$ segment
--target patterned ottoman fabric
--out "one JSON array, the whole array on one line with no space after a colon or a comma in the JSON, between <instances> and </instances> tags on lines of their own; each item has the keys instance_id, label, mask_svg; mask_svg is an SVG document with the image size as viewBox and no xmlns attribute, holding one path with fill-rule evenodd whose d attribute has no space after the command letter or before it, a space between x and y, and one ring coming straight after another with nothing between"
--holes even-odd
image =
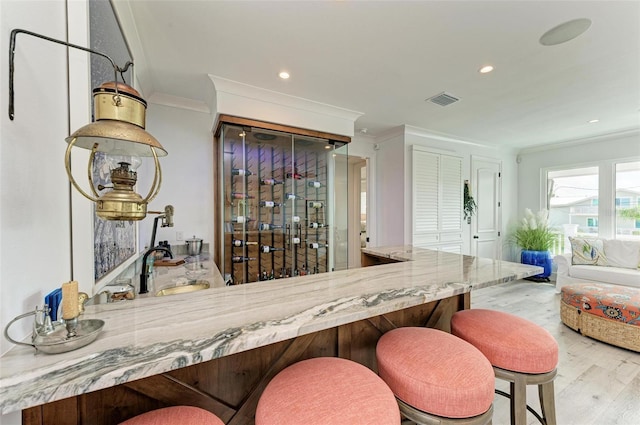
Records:
<instances>
[{"instance_id":1,"label":"patterned ottoman fabric","mask_svg":"<svg viewBox=\"0 0 640 425\"><path fill-rule=\"evenodd\" d=\"M640 289L616 285L600 284L579 284L577 285L570 285L562 287L562 301L566 304L575 307L585 313L624 323L630 325L640 326Z\"/></svg>"}]
</instances>

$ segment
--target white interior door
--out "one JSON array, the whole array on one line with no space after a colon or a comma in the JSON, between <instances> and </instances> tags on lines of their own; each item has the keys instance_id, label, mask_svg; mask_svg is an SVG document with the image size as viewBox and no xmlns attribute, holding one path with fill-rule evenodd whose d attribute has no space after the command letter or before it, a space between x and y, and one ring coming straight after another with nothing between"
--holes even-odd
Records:
<instances>
[{"instance_id":1,"label":"white interior door","mask_svg":"<svg viewBox=\"0 0 640 425\"><path fill-rule=\"evenodd\" d=\"M366 206L367 184L367 163L366 159L354 157L349 157L349 168L348 177L349 195L348 200L349 220L348 224L349 228L349 249L348 268L354 268L361 267L361 248L365 246L366 236Z\"/></svg>"},{"instance_id":2,"label":"white interior door","mask_svg":"<svg viewBox=\"0 0 640 425\"><path fill-rule=\"evenodd\" d=\"M502 258L502 238L500 233L501 225L501 161L493 159L476 157L472 156L471 160L472 174L472 193L477 205L477 210L471 221L471 254L480 257L490 258L498 260Z\"/></svg>"}]
</instances>

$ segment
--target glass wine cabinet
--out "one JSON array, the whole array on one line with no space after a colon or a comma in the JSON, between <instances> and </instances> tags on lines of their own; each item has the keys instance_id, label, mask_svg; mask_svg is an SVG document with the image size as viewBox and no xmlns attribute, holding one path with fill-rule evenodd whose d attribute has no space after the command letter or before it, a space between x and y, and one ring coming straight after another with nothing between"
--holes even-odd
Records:
<instances>
[{"instance_id":1,"label":"glass wine cabinet","mask_svg":"<svg viewBox=\"0 0 640 425\"><path fill-rule=\"evenodd\" d=\"M222 122L217 133L218 176L217 217L218 252L214 256L221 272L232 285L345 269L347 265L347 191L348 145L347 141L308 135L283 130L297 130L272 124L250 121L243 124Z\"/></svg>"}]
</instances>

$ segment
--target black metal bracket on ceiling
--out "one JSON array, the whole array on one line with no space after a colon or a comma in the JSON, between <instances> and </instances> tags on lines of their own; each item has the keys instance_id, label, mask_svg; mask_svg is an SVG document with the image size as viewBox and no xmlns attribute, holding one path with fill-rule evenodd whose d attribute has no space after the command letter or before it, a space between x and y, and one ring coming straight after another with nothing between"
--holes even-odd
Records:
<instances>
[{"instance_id":1,"label":"black metal bracket on ceiling","mask_svg":"<svg viewBox=\"0 0 640 425\"><path fill-rule=\"evenodd\" d=\"M9 57L9 102L8 111L10 120L14 120L14 99L15 95L14 90L15 54L16 36L21 33L51 42L80 50L103 57L110 62L114 70L114 81L117 82L119 72L123 82L125 82L123 74L128 70L130 66L133 66L133 62L127 62L123 68L119 67L110 57L103 53L81 46L59 40L23 29L13 29L10 34ZM116 83L116 97L118 94L118 88Z\"/></svg>"}]
</instances>

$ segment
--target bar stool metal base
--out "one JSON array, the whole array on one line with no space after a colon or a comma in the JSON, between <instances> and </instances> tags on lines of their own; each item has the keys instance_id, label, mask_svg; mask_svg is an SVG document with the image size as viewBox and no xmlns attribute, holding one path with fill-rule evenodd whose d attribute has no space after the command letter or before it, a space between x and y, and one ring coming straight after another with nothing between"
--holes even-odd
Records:
<instances>
[{"instance_id":1,"label":"bar stool metal base","mask_svg":"<svg viewBox=\"0 0 640 425\"><path fill-rule=\"evenodd\" d=\"M553 382L557 374L556 368L550 372L539 374L529 374L516 372L503 369L493 366L496 378L505 380L510 382L510 394L501 394L510 398L511 412L511 425L527 425L526 413L527 409L533 410L526 403L526 389L527 385L537 385L541 408L541 415L533 414L544 425L556 425L554 386ZM502 392L495 391L499 394Z\"/></svg>"},{"instance_id":2,"label":"bar stool metal base","mask_svg":"<svg viewBox=\"0 0 640 425\"><path fill-rule=\"evenodd\" d=\"M483 414L469 418L448 418L434 415L420 410L396 398L401 412L403 416L419 425L492 425L493 405Z\"/></svg>"}]
</instances>

